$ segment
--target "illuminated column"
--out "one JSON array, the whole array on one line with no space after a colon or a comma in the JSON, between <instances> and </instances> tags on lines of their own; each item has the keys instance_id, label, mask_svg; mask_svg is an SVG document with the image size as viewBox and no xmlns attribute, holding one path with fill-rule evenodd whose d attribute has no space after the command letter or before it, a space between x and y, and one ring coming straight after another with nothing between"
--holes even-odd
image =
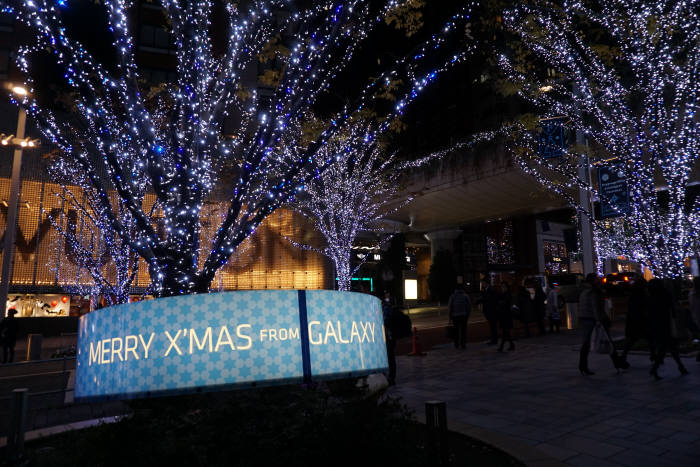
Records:
<instances>
[{"instance_id":1,"label":"illuminated column","mask_svg":"<svg viewBox=\"0 0 700 467\"><path fill-rule=\"evenodd\" d=\"M17 146L14 151L10 190L8 202L8 211L4 243L3 260L0 287L0 302L3 307L2 316L5 316L10 283L11 279L14 256L14 249L16 234L17 214L19 198L21 162L22 158L22 146ZM24 139L26 120L26 111L20 106L18 115L16 139Z\"/></svg>"}]
</instances>

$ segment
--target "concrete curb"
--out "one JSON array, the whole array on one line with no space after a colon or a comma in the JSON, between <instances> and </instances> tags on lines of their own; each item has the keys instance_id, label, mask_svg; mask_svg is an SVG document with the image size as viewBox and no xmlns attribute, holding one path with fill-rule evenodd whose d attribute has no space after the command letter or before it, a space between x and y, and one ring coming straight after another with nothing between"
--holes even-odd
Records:
<instances>
[{"instance_id":1,"label":"concrete curb","mask_svg":"<svg viewBox=\"0 0 700 467\"><path fill-rule=\"evenodd\" d=\"M26 432L25 435L25 443L46 437L57 435L65 432L93 427L105 423L114 423L120 421L129 415L121 415L119 416L112 416L80 421L62 425L52 426ZM0 448L7 446L7 437L0 437Z\"/></svg>"},{"instance_id":2,"label":"concrete curb","mask_svg":"<svg viewBox=\"0 0 700 467\"><path fill-rule=\"evenodd\" d=\"M468 436L490 445L508 454L522 462L528 467L567 467L567 464L560 461L549 456L538 449L523 442L514 439L497 432L491 431L477 426L456 422L448 421L448 430L456 432Z\"/></svg>"}]
</instances>

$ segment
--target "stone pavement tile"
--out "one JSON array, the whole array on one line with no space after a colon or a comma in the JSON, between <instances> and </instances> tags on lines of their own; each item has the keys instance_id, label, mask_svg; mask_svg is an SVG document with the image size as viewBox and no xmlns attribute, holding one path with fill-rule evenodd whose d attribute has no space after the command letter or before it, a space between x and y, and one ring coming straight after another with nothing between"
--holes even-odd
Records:
<instances>
[{"instance_id":1,"label":"stone pavement tile","mask_svg":"<svg viewBox=\"0 0 700 467\"><path fill-rule=\"evenodd\" d=\"M630 467L682 467L674 462L661 457L653 456L632 450L628 450L614 456L615 462Z\"/></svg>"},{"instance_id":2,"label":"stone pavement tile","mask_svg":"<svg viewBox=\"0 0 700 467\"><path fill-rule=\"evenodd\" d=\"M604 460L584 454L580 454L576 456L568 459L565 462L569 465L580 467L619 467L621 464L613 462L608 460Z\"/></svg>"},{"instance_id":3,"label":"stone pavement tile","mask_svg":"<svg viewBox=\"0 0 700 467\"><path fill-rule=\"evenodd\" d=\"M676 418L665 418L659 421L658 424L659 426L666 427L679 431L693 433L700 433L700 423L695 421L687 420L678 417Z\"/></svg>"},{"instance_id":4,"label":"stone pavement tile","mask_svg":"<svg viewBox=\"0 0 700 467\"><path fill-rule=\"evenodd\" d=\"M700 433L679 432L669 437L669 439L673 440L687 443L691 443L695 441L700 440Z\"/></svg>"},{"instance_id":5,"label":"stone pavement tile","mask_svg":"<svg viewBox=\"0 0 700 467\"><path fill-rule=\"evenodd\" d=\"M658 438L662 438L670 436L674 434L679 430L671 428L660 426L656 423L638 423L628 428L637 432L644 433L656 436Z\"/></svg>"},{"instance_id":6,"label":"stone pavement tile","mask_svg":"<svg viewBox=\"0 0 700 467\"><path fill-rule=\"evenodd\" d=\"M581 436L575 436L567 435L567 436L553 440L551 443L586 455L601 459L608 458L619 452L624 451L625 448L597 440Z\"/></svg>"},{"instance_id":7,"label":"stone pavement tile","mask_svg":"<svg viewBox=\"0 0 700 467\"><path fill-rule=\"evenodd\" d=\"M480 440L506 452L531 467L539 466L542 467L563 467L564 464L562 464L552 457L537 449L527 442L493 431L467 424L453 423L451 429L475 438ZM538 444L540 443L530 441L531 443Z\"/></svg>"},{"instance_id":8,"label":"stone pavement tile","mask_svg":"<svg viewBox=\"0 0 700 467\"><path fill-rule=\"evenodd\" d=\"M660 438L658 435L650 433L637 433L630 436L625 439L642 444L648 444L659 439Z\"/></svg>"},{"instance_id":9,"label":"stone pavement tile","mask_svg":"<svg viewBox=\"0 0 700 467\"><path fill-rule=\"evenodd\" d=\"M599 423L590 425L584 428L583 431L596 432L596 433L605 434L610 432L614 430L615 428L605 422L601 423Z\"/></svg>"},{"instance_id":10,"label":"stone pavement tile","mask_svg":"<svg viewBox=\"0 0 700 467\"><path fill-rule=\"evenodd\" d=\"M563 461L579 454L575 451L564 448L548 443L541 443L535 446L535 447L544 453L556 459Z\"/></svg>"},{"instance_id":11,"label":"stone pavement tile","mask_svg":"<svg viewBox=\"0 0 700 467\"><path fill-rule=\"evenodd\" d=\"M607 419L605 423L616 427L628 427L637 423L637 421L628 419L623 417L614 417L614 418Z\"/></svg>"},{"instance_id":12,"label":"stone pavement tile","mask_svg":"<svg viewBox=\"0 0 700 467\"><path fill-rule=\"evenodd\" d=\"M626 438L630 436L635 434L636 432L622 428L616 428L611 431L607 432L607 435L611 437L618 438Z\"/></svg>"},{"instance_id":13,"label":"stone pavement tile","mask_svg":"<svg viewBox=\"0 0 700 467\"><path fill-rule=\"evenodd\" d=\"M623 447L629 451L641 453L648 456L658 456L668 451L664 448L656 446L651 446L650 444L631 441L630 439L616 438L612 437L607 440L610 444Z\"/></svg>"},{"instance_id":14,"label":"stone pavement tile","mask_svg":"<svg viewBox=\"0 0 700 467\"><path fill-rule=\"evenodd\" d=\"M503 432L510 435L514 435L526 440L530 440L539 442L543 442L561 436L561 434L555 431L546 430L533 425L521 424L514 424L502 427L499 431Z\"/></svg>"},{"instance_id":15,"label":"stone pavement tile","mask_svg":"<svg viewBox=\"0 0 700 467\"><path fill-rule=\"evenodd\" d=\"M699 460L700 453L684 452L674 452L670 451L661 456L664 460L671 461L677 467L697 467Z\"/></svg>"},{"instance_id":16,"label":"stone pavement tile","mask_svg":"<svg viewBox=\"0 0 700 467\"><path fill-rule=\"evenodd\" d=\"M671 452L682 453L690 452L695 451L695 453L700 455L700 451L693 448L691 443L680 441L669 438L662 438L649 443L652 446L661 448L666 449Z\"/></svg>"}]
</instances>

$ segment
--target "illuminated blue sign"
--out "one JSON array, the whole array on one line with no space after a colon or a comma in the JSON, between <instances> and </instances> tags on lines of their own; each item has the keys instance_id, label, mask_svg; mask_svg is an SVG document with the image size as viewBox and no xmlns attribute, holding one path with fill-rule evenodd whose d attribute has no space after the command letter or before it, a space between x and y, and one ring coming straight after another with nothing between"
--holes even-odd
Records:
<instances>
[{"instance_id":1,"label":"illuminated blue sign","mask_svg":"<svg viewBox=\"0 0 700 467\"><path fill-rule=\"evenodd\" d=\"M267 385L297 383L314 379L326 379L368 374L385 370L387 361L381 304L377 298L366 294L320 290L308 291L241 291L171 297L116 306L96 311L80 318L75 393L78 399L147 397L155 395Z\"/></svg>"},{"instance_id":2,"label":"illuminated blue sign","mask_svg":"<svg viewBox=\"0 0 700 467\"><path fill-rule=\"evenodd\" d=\"M619 217L627 214L631 212L629 189L625 176L620 167L601 167L598 168L601 214L601 218Z\"/></svg>"}]
</instances>

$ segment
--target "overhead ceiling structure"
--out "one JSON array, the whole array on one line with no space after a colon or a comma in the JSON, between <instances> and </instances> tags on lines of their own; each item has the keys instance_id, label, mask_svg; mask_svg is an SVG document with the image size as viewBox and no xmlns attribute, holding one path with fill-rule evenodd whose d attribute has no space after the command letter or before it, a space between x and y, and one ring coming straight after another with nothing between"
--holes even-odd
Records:
<instances>
[{"instance_id":1,"label":"overhead ceiling structure","mask_svg":"<svg viewBox=\"0 0 700 467\"><path fill-rule=\"evenodd\" d=\"M566 207L566 203L558 196L547 191L532 178L515 167L504 156L484 161L484 157L476 163L441 167L431 173L425 171L412 174L405 192L416 197L413 201L390 216L392 220L403 223L408 231L424 233L439 230L457 228L466 224L522 215L535 214Z\"/></svg>"}]
</instances>

